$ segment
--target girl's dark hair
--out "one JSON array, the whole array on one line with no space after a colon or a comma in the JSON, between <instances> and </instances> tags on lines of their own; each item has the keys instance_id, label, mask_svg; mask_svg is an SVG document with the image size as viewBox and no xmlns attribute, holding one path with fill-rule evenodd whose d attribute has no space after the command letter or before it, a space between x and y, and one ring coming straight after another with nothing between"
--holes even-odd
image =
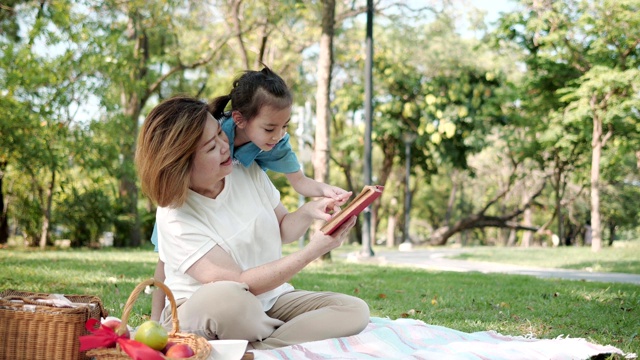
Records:
<instances>
[{"instance_id":1,"label":"girl's dark hair","mask_svg":"<svg viewBox=\"0 0 640 360\"><path fill-rule=\"evenodd\" d=\"M277 74L266 66L260 71L246 71L233 82L233 87L229 95L226 95L215 98L209 103L209 110L214 117L219 120L226 116L225 109L231 100L231 111L239 111L245 119L250 120L257 115L263 106L270 106L279 110L291 106L293 101L291 93L284 80Z\"/></svg>"}]
</instances>

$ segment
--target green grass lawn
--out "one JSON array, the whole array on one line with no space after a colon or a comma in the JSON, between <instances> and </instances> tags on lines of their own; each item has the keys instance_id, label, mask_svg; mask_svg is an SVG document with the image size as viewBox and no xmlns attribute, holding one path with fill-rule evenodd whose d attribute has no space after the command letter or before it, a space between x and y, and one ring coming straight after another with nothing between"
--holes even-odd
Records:
<instances>
[{"instance_id":1,"label":"green grass lawn","mask_svg":"<svg viewBox=\"0 0 640 360\"><path fill-rule=\"evenodd\" d=\"M451 258L475 261L481 261L553 268L572 269L599 272L614 272L636 274L640 274L640 239L635 241L615 242L613 247L605 247L598 253L592 252L589 247L560 247L556 248L542 247L523 248L503 247L483 247L463 248L469 251Z\"/></svg>"},{"instance_id":2,"label":"green grass lawn","mask_svg":"<svg viewBox=\"0 0 640 360\"><path fill-rule=\"evenodd\" d=\"M561 335L584 338L596 343L613 345L626 352L640 353L640 285L544 279L514 275L442 272L349 263L340 260L335 255L332 263L313 263L291 281L295 287L310 290L329 290L355 295L369 302L372 316L395 318L407 317L467 332L494 330L505 335L532 335L539 338L554 338ZM98 295L111 315L119 317L130 293L139 282L152 276L157 256L150 250L124 250L120 249L45 251L0 249L0 290L8 288L41 292ZM150 296L143 293L135 304L129 325L137 326L148 317L150 310Z\"/></svg>"}]
</instances>

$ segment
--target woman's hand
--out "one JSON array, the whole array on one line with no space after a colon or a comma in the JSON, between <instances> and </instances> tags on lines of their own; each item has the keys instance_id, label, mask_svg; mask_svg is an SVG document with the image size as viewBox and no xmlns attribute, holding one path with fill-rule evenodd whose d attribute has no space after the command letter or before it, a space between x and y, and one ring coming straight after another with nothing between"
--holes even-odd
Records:
<instances>
[{"instance_id":1,"label":"woman's hand","mask_svg":"<svg viewBox=\"0 0 640 360\"><path fill-rule=\"evenodd\" d=\"M302 211L308 216L312 219L315 219L327 221L330 220L333 215L334 214L340 211L339 201L337 201L331 198L323 198L308 202L301 207L298 211Z\"/></svg>"},{"instance_id":2,"label":"woman's hand","mask_svg":"<svg viewBox=\"0 0 640 360\"><path fill-rule=\"evenodd\" d=\"M325 235L322 231L318 231L314 233L310 240L310 243L306 246L313 247L319 247L318 251L320 252L320 255L324 254L332 250L341 245L344 240L346 239L349 232L353 227L356 223L357 216L352 216L339 227L330 235Z\"/></svg>"}]
</instances>

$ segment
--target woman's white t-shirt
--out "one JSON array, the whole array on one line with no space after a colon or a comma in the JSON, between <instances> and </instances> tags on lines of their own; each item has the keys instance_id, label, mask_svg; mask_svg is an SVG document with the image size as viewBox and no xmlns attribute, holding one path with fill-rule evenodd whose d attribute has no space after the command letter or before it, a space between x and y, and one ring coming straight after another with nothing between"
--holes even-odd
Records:
<instances>
[{"instance_id":1,"label":"woman's white t-shirt","mask_svg":"<svg viewBox=\"0 0 640 360\"><path fill-rule=\"evenodd\" d=\"M247 167L235 164L232 171L226 178L224 188L215 200L190 191L184 205L179 208L161 207L157 209L158 238L159 256L165 264L165 283L171 290L176 299L187 298L204 285L185 273L189 268L216 245L222 247L244 271L281 258L281 250L282 244L279 225L274 209L280 202L280 195L264 171L254 163ZM290 284L286 283L274 289L258 296L265 311L269 310L280 295L294 289Z\"/></svg>"}]
</instances>

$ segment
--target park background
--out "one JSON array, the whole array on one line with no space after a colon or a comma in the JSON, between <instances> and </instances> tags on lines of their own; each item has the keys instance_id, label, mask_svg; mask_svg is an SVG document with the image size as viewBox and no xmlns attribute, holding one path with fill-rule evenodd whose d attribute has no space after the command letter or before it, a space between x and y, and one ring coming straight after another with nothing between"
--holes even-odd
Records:
<instances>
[{"instance_id":1,"label":"park background","mask_svg":"<svg viewBox=\"0 0 640 360\"><path fill-rule=\"evenodd\" d=\"M640 274L639 208L640 198L639 75L640 5L638 0L598 1L423 1L373 0L372 37L367 37L367 2L359 1L226 1L2 0L0 10L0 287L39 292L99 295L110 314L119 317L132 288L152 275L158 257L149 243L156 208L140 192L132 161L137 131L147 112L158 102L180 92L207 99L229 92L232 79L246 69L259 69L261 61L284 76L296 100L289 134L307 175L356 192L365 184L368 65L370 59L372 181L386 187L370 214L372 247L378 252L394 250L408 241L417 247L452 246L471 250L463 258L559 268ZM291 280L294 287L351 293L367 301L374 316L417 319L466 332L492 330L505 334L550 338L570 336L619 347L626 352L640 353L639 285L544 279L513 275L432 271L342 262L346 255L363 250L363 226L356 226L347 245L335 250L333 260L312 264ZM292 211L301 200L280 175L269 173ZM133 309L132 326L149 319L150 296L143 296ZM295 244L284 248L287 253L298 249Z\"/></svg>"},{"instance_id":2,"label":"park background","mask_svg":"<svg viewBox=\"0 0 640 360\"><path fill-rule=\"evenodd\" d=\"M0 221L0 244L16 243L43 248L64 240L72 247L95 246L112 235L115 247L135 247L148 244L156 207L140 193L133 162L137 132L148 110L160 101L181 92L207 99L230 92L231 81L246 69L259 69L262 62L284 76L294 93L295 103L290 130L291 140L308 176L357 192L365 184L367 127L370 123L371 182L387 187L382 198L370 210L370 240L396 247L399 243L524 246L589 245L596 251L618 239L626 240L638 238L640 188L639 35L638 1L526 1L503 3L504 12L489 14L469 1L373 1L372 35L367 36L367 3L363 1L84 1L9 1L0 6L1 85L0 98ZM301 201L282 176L269 173L290 210ZM365 228L358 226L349 241L360 243Z\"/></svg>"}]
</instances>

